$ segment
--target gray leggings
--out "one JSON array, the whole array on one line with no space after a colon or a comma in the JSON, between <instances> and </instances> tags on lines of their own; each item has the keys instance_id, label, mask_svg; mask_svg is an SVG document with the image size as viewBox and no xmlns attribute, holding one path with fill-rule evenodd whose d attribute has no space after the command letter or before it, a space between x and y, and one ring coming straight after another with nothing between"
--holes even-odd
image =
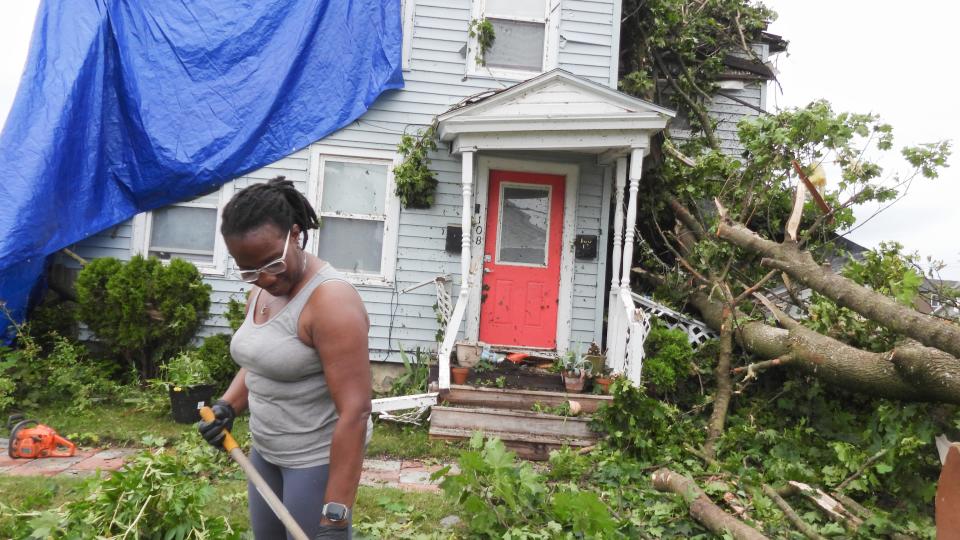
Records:
<instances>
[{"instance_id":1,"label":"gray leggings","mask_svg":"<svg viewBox=\"0 0 960 540\"><path fill-rule=\"evenodd\" d=\"M254 448L250 455L250 461L280 499L309 538L313 538L318 532L319 525L328 476L328 465L305 468L287 468L268 463ZM251 526L256 540L292 540L283 525L257 491L252 482L248 482L248 497ZM348 538L353 536L350 532Z\"/></svg>"}]
</instances>

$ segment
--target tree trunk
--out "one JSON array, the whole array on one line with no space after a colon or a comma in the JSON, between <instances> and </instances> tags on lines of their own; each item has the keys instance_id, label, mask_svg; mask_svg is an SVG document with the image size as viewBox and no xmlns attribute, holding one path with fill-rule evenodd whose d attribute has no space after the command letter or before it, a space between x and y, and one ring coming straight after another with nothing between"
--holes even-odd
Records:
<instances>
[{"instance_id":1,"label":"tree trunk","mask_svg":"<svg viewBox=\"0 0 960 540\"><path fill-rule=\"evenodd\" d=\"M797 367L827 382L858 392L885 398L960 404L960 361L941 351L910 342L884 353L874 353L858 349L799 325L789 329L777 328L759 321L743 321L736 329L736 339L744 349L764 359L791 357L789 365ZM722 325L724 304L718 300L711 300L704 292L694 291L688 297L691 303L701 314L704 322L718 332Z\"/></svg>"},{"instance_id":2,"label":"tree trunk","mask_svg":"<svg viewBox=\"0 0 960 540\"><path fill-rule=\"evenodd\" d=\"M741 224L725 219L718 227L717 236L733 244L763 256L762 265L783 271L795 280L869 319L929 347L933 347L954 356L958 363L960 358L960 326L932 316L921 313L890 298L860 285L853 281L820 266L807 251L798 248L796 243L788 241L780 244L764 239Z\"/></svg>"},{"instance_id":3,"label":"tree trunk","mask_svg":"<svg viewBox=\"0 0 960 540\"><path fill-rule=\"evenodd\" d=\"M733 342L734 324L733 311L728 307L724 307L721 317L720 342L717 367L715 371L716 381L716 388L712 412L708 424L708 432L704 447L704 453L711 458L715 458L715 444L723 433L727 413L732 395L732 384L731 371L733 352Z\"/></svg>"},{"instance_id":4,"label":"tree trunk","mask_svg":"<svg viewBox=\"0 0 960 540\"><path fill-rule=\"evenodd\" d=\"M713 503L692 479L662 467L654 473L652 479L654 487L658 490L672 492L682 496L688 505L690 515L700 523L716 534L721 535L728 533L738 540L764 540L768 538L756 530L728 514Z\"/></svg>"}]
</instances>

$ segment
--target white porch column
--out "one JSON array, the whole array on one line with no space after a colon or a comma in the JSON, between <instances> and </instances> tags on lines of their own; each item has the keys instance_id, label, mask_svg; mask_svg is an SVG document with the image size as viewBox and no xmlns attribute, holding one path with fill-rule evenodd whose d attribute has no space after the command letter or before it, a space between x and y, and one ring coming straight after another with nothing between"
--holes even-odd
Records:
<instances>
[{"instance_id":1,"label":"white porch column","mask_svg":"<svg viewBox=\"0 0 960 540\"><path fill-rule=\"evenodd\" d=\"M474 160L475 150L471 149L462 151L462 231L461 254L461 277L460 288L454 310L446 327L443 341L438 352L438 384L441 391L448 389L450 385L450 356L465 313L470 291L470 258L472 219L473 212L472 195Z\"/></svg>"},{"instance_id":2,"label":"white porch column","mask_svg":"<svg viewBox=\"0 0 960 540\"><path fill-rule=\"evenodd\" d=\"M644 148L634 148L631 152L629 175L629 196L625 226L624 243L620 289L630 289L630 274L634 248L637 208L637 197L643 162Z\"/></svg>"},{"instance_id":3,"label":"white porch column","mask_svg":"<svg viewBox=\"0 0 960 540\"><path fill-rule=\"evenodd\" d=\"M627 159L623 158L616 158L614 190L615 194L614 211L614 224L611 269L612 276L608 304L608 318L606 342L607 348L611 353L607 358L611 368L618 369L617 360L617 347L619 320L621 310L619 306L620 271L623 252L624 192L627 174Z\"/></svg>"},{"instance_id":4,"label":"white porch column","mask_svg":"<svg viewBox=\"0 0 960 540\"><path fill-rule=\"evenodd\" d=\"M462 195L463 199L462 218L461 266L461 291L469 280L472 221L473 210L472 199L472 195L474 170L474 151L462 151Z\"/></svg>"}]
</instances>

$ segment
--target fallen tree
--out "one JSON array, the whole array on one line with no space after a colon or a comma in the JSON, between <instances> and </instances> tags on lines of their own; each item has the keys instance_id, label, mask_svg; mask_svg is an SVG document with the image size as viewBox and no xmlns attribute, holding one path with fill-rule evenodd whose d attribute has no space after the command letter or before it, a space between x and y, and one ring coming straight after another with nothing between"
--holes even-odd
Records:
<instances>
[{"instance_id":1,"label":"fallen tree","mask_svg":"<svg viewBox=\"0 0 960 540\"><path fill-rule=\"evenodd\" d=\"M916 310L833 272L819 264L808 251L801 249L795 241L788 240L778 243L763 238L743 225L728 218L719 221L716 233L718 237L737 246L762 256L761 265L782 271L798 282L832 299L838 304L851 309L864 316L925 345L939 349L954 356L954 360L960 363L960 326Z\"/></svg>"}]
</instances>

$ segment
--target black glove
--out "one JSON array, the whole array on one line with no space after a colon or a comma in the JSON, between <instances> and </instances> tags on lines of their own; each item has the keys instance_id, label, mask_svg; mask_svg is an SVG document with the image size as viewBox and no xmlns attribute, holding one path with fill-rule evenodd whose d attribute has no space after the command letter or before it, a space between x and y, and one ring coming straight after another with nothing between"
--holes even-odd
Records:
<instances>
[{"instance_id":1,"label":"black glove","mask_svg":"<svg viewBox=\"0 0 960 540\"><path fill-rule=\"evenodd\" d=\"M223 442L225 435L224 430L231 430L236 414L231 405L226 401L221 399L216 401L211 407L216 418L211 422L200 421L198 425L198 429L200 433L207 442L217 448L222 448Z\"/></svg>"},{"instance_id":2,"label":"black glove","mask_svg":"<svg viewBox=\"0 0 960 540\"><path fill-rule=\"evenodd\" d=\"M315 540L348 540L350 537L350 528L346 526L339 527L331 525L321 525L314 539Z\"/></svg>"}]
</instances>

